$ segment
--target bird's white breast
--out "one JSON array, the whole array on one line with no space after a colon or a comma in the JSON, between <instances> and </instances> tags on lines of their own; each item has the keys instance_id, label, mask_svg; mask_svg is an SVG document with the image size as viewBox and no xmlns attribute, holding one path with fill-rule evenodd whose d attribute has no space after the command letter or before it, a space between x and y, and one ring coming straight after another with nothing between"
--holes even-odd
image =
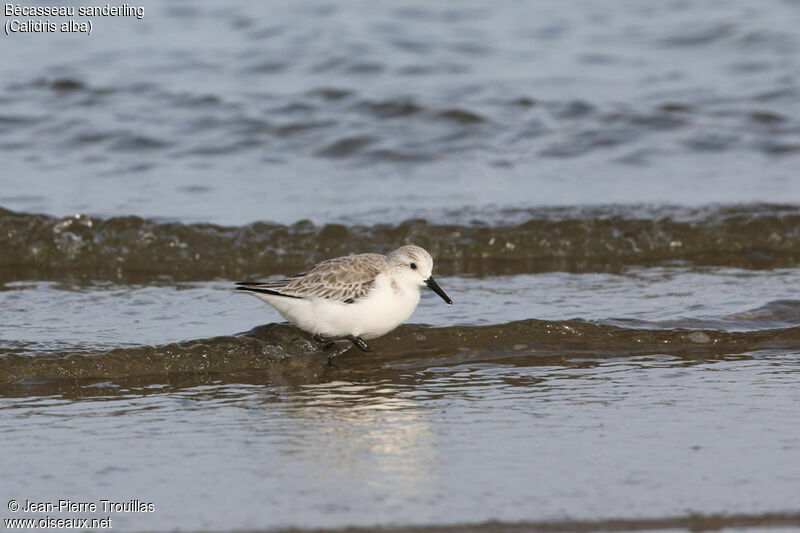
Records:
<instances>
[{"instance_id":1,"label":"bird's white breast","mask_svg":"<svg viewBox=\"0 0 800 533\"><path fill-rule=\"evenodd\" d=\"M318 324L322 329L318 332L325 336L355 335L367 339L377 338L394 329L410 317L418 304L420 297L419 287L412 287L403 289L386 274L380 274L376 279L375 286L366 296L351 304L334 303L329 300L317 299L312 302Z\"/></svg>"}]
</instances>

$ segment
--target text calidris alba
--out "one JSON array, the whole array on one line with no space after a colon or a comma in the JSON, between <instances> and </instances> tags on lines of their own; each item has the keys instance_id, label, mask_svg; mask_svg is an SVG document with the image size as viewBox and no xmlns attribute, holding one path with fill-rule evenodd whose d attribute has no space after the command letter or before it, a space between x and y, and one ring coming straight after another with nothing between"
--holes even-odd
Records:
<instances>
[{"instance_id":1,"label":"text calidris alba","mask_svg":"<svg viewBox=\"0 0 800 533\"><path fill-rule=\"evenodd\" d=\"M420 246L402 246L387 256L370 253L334 258L322 262L306 271L286 279L263 282L239 282L237 289L250 293L274 307L283 317L296 326L314 335L316 340L323 342L347 339L364 351L370 351L363 339L374 339L389 332L408 319L418 305L421 286L426 285L435 292L449 305L453 303L432 277L433 260L430 254Z\"/></svg>"}]
</instances>

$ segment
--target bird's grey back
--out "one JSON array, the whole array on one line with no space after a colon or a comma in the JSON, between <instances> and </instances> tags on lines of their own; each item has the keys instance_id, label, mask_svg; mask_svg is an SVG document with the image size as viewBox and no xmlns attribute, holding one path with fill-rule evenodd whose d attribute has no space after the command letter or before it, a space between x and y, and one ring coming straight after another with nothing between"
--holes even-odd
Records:
<instances>
[{"instance_id":1,"label":"bird's grey back","mask_svg":"<svg viewBox=\"0 0 800 533\"><path fill-rule=\"evenodd\" d=\"M385 256L372 253L360 254L335 258L324 261L306 271L282 280L269 281L261 284L264 288L272 289L287 295L303 297L308 296L314 296L347 303L353 303L367 294L374 285L376 276L388 268L388 262Z\"/></svg>"}]
</instances>

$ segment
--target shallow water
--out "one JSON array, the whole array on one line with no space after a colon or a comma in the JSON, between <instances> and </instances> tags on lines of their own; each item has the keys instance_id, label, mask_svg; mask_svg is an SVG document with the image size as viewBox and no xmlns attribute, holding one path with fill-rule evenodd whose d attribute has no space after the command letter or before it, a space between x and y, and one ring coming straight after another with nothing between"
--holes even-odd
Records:
<instances>
[{"instance_id":1,"label":"shallow water","mask_svg":"<svg viewBox=\"0 0 800 533\"><path fill-rule=\"evenodd\" d=\"M353 523L427 523L483 521L491 508L493 517L507 520L544 519L663 516L691 513L754 513L792 509L796 501L797 474L785 466L795 462L798 442L797 354L777 352L697 363L664 356L655 356L544 365L463 363L409 371L377 369L373 376L347 381L347 370L332 370L321 383L301 385L226 384L213 381L196 387L103 387L88 389L89 397L41 397L5 401L2 428L13 463L5 471L18 481L17 494L41 494L57 472L58 488L49 494L102 498L112 494L158 502L158 511L150 517L120 518L120 525L145 529L190 523L198 528L263 527L282 525L335 526ZM60 451L56 457L47 452L56 445Z\"/></svg>"},{"instance_id":2,"label":"shallow water","mask_svg":"<svg viewBox=\"0 0 800 533\"><path fill-rule=\"evenodd\" d=\"M794 509L798 476L793 469L798 443L797 352L766 351L738 357L693 362L670 356L609 357L564 361L451 362L406 368L389 363L360 372L316 366L309 380L270 384L243 376L228 384L210 377L205 384L117 385L106 383L4 400L2 427L8 456L15 458L4 470L15 482L14 496L33 494L43 498L137 498L158 503L153 516L119 517L120 529L152 529L190 524L199 529L227 529L231 527L328 526L381 523L421 524L502 520L569 520L779 512Z\"/></svg>"},{"instance_id":3,"label":"shallow water","mask_svg":"<svg viewBox=\"0 0 800 533\"><path fill-rule=\"evenodd\" d=\"M751 524L798 523L792 514L800 480L792 468L800 442L797 387L800 337L800 300L783 299L797 286L799 269L675 268L629 268L624 274L551 272L532 275L441 279L441 284L458 297L452 311L433 295L424 298L413 320L436 326L405 326L372 344L376 354L347 350L327 366L327 354L293 328L267 326L233 337L241 327L278 318L270 308L220 282L126 286L108 283L8 282L0 297L11 321L0 330L5 356L0 358L2 430L10 463L3 467L15 486L9 497L140 500L156 502L157 513L145 516L120 515L116 527L131 530L185 527L208 529L467 523L490 520L552 522L565 530L583 520L602 530L614 519L643 520L635 529L656 528L655 517L681 521L695 515L736 515ZM18 306L22 296L35 303L36 312Z\"/></svg>"},{"instance_id":4,"label":"shallow water","mask_svg":"<svg viewBox=\"0 0 800 533\"><path fill-rule=\"evenodd\" d=\"M238 225L262 219L290 223L307 217L315 222L401 220L415 215L435 219L444 209L630 202L700 205L746 201L800 202L796 176L800 151L797 10L794 3L774 0L759 8L741 0L702 5L682 2L609 4L583 0L577 3L543 3L520 8L515 2L461 2L458 7L412 2L401 7L361 1L324 7L300 2L198 2L180 8L168 2L149 2L143 20L101 19L90 39L74 39L58 34L19 34L3 41L10 61L0 62L3 83L0 146L6 156L0 205L14 210L69 215L79 212L106 217L122 214Z\"/></svg>"},{"instance_id":5,"label":"shallow water","mask_svg":"<svg viewBox=\"0 0 800 533\"><path fill-rule=\"evenodd\" d=\"M760 531L768 527L800 529L800 408L800 180L800 99L797 2L728 0L710 3L581 2L535 4L462 2L457 5L277 2L147 2L143 20L97 18L92 36L49 34L3 36L0 83L0 431L3 437L1 500L153 502L155 512L114 514L113 530L139 531L420 526L419 531ZM232 293L235 280L286 276L328 257L363 251L387 252L407 242L424 246L434 255L436 279L456 303L452 308L426 292L410 323L371 343L368 355L342 345L326 351L255 298ZM46 514L11 513L3 502L0 518L40 518ZM81 513L49 513L53 518L76 518Z\"/></svg>"},{"instance_id":6,"label":"shallow water","mask_svg":"<svg viewBox=\"0 0 800 533\"><path fill-rule=\"evenodd\" d=\"M784 299L788 296L798 296L800 269L757 271L728 268L672 268L631 268L620 274L555 272L530 275L485 277L481 278L444 277L439 282L449 292L459 296L455 306L447 307L435 294L426 291L411 321L443 328L499 325L532 317L560 324L575 319L608 326L609 331L620 326L657 330L708 329L723 331L753 331L800 326L800 300ZM7 282L0 294L5 319L0 328L0 347L25 346L30 353L71 353L74 347L111 348L119 346L153 345L236 333L272 321L281 321L280 315L257 299L233 292L228 282L128 285L105 282L78 284L63 282ZM37 344L28 344L35 329Z\"/></svg>"}]
</instances>

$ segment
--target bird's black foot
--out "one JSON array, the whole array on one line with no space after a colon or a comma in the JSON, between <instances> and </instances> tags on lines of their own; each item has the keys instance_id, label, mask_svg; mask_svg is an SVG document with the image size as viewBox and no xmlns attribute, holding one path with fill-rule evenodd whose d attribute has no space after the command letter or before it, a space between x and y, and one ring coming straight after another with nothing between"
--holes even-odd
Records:
<instances>
[{"instance_id":1,"label":"bird's black foot","mask_svg":"<svg viewBox=\"0 0 800 533\"><path fill-rule=\"evenodd\" d=\"M342 340L347 340L351 342L360 349L365 352L370 352L372 351L366 343L359 337L352 335L328 338L318 334L314 334L313 338L316 342L325 343L324 349L329 348L335 341Z\"/></svg>"},{"instance_id":2,"label":"bird's black foot","mask_svg":"<svg viewBox=\"0 0 800 533\"><path fill-rule=\"evenodd\" d=\"M356 346L360 349L365 352L370 352L372 351L369 347L361 338L356 336L351 335L344 338L348 339Z\"/></svg>"},{"instance_id":3,"label":"bird's black foot","mask_svg":"<svg viewBox=\"0 0 800 533\"><path fill-rule=\"evenodd\" d=\"M327 351L334 346L334 339L329 339L317 334L313 336L313 340L323 345L322 348L325 351Z\"/></svg>"}]
</instances>

